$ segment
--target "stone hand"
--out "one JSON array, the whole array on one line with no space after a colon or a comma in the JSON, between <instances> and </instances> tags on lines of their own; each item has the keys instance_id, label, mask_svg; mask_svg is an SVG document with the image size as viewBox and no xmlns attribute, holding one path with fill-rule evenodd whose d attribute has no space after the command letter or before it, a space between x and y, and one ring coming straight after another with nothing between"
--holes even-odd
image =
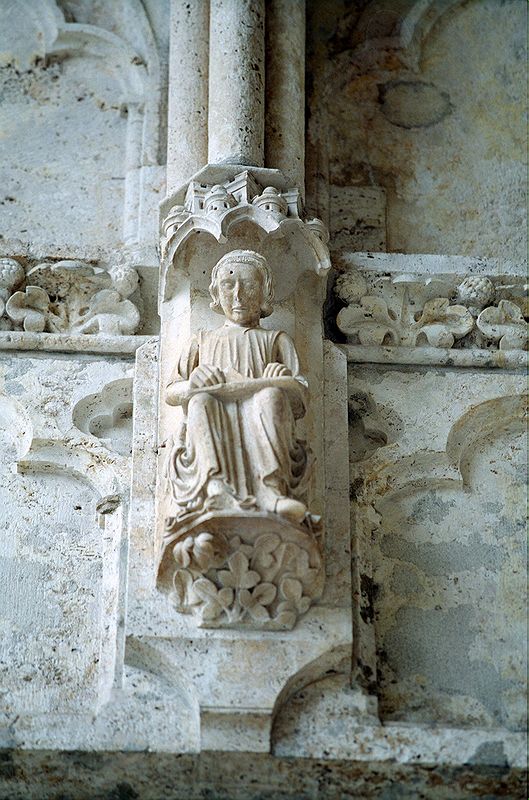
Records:
<instances>
[{"instance_id":1,"label":"stone hand","mask_svg":"<svg viewBox=\"0 0 529 800\"><path fill-rule=\"evenodd\" d=\"M290 376L292 375L291 370L283 364L276 362L271 363L267 364L264 370L263 375L264 378L270 378Z\"/></svg>"},{"instance_id":2,"label":"stone hand","mask_svg":"<svg viewBox=\"0 0 529 800\"><path fill-rule=\"evenodd\" d=\"M227 382L224 373L216 367L207 365L200 365L194 369L190 377L189 384L191 390L216 385Z\"/></svg>"}]
</instances>

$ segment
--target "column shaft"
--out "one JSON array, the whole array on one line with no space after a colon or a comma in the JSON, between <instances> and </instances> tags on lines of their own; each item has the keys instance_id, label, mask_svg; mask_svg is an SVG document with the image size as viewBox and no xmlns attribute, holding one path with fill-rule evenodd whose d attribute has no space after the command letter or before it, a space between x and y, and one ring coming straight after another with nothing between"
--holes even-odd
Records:
<instances>
[{"instance_id":1,"label":"column shaft","mask_svg":"<svg viewBox=\"0 0 529 800\"><path fill-rule=\"evenodd\" d=\"M304 195L305 168L305 0L268 0L266 23L266 132L265 163L267 167L280 169Z\"/></svg>"},{"instance_id":2,"label":"column shaft","mask_svg":"<svg viewBox=\"0 0 529 800\"><path fill-rule=\"evenodd\" d=\"M167 195L207 163L208 56L209 36L209 12L207 0L171 0L171 17L168 106L167 183Z\"/></svg>"},{"instance_id":3,"label":"column shaft","mask_svg":"<svg viewBox=\"0 0 529 800\"><path fill-rule=\"evenodd\" d=\"M210 10L209 126L209 163L233 163L258 166L264 166L264 0L211 0Z\"/></svg>"}]
</instances>

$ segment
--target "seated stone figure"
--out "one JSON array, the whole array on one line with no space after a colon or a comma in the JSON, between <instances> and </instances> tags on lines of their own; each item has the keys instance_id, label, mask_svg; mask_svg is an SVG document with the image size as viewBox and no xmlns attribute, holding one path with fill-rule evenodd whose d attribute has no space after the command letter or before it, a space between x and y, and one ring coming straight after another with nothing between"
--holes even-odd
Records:
<instances>
[{"instance_id":1,"label":"seated stone figure","mask_svg":"<svg viewBox=\"0 0 529 800\"><path fill-rule=\"evenodd\" d=\"M213 269L210 284L211 308L225 316L225 324L214 330L200 330L177 359L175 379L167 387L166 403L184 406L184 422L170 453L168 475L179 510L175 522L182 521L190 515L218 509L234 509L273 512L299 525L308 511L304 501L308 471L307 449L296 436L295 419L304 415L308 393L306 380L299 374L298 358L293 342L285 332L260 328L260 319L271 313L274 290L272 273L264 257L253 251L235 250L222 257Z\"/></svg>"}]
</instances>

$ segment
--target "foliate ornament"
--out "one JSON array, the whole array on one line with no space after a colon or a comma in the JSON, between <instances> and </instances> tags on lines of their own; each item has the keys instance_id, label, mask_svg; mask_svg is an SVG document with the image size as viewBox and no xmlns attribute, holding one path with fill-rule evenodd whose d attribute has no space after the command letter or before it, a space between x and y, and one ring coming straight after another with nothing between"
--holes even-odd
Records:
<instances>
[{"instance_id":1,"label":"foliate ornament","mask_svg":"<svg viewBox=\"0 0 529 800\"><path fill-rule=\"evenodd\" d=\"M323 576L321 554L315 541L309 534L298 531L275 533L260 533L256 534L248 530L244 536L203 532L183 538L173 547L173 557L177 567L173 572L170 600L180 612L193 614L202 627L246 627L272 630L291 629L300 615L306 612L315 598L320 596L323 585ZM231 521L237 525L237 519Z\"/></svg>"},{"instance_id":2,"label":"foliate ornament","mask_svg":"<svg viewBox=\"0 0 529 800\"><path fill-rule=\"evenodd\" d=\"M23 268L13 259L0 259L0 317L4 310L15 329L36 332L65 333L98 333L127 334L135 331L139 323L139 313L135 305L127 299L138 288L138 276L135 270L127 266L115 266L107 270L74 260L64 260L56 262L42 262L34 266L25 274ZM13 288L23 283L25 278L26 286L12 293ZM5 328L5 322L1 320L0 327Z\"/></svg>"},{"instance_id":3,"label":"foliate ornament","mask_svg":"<svg viewBox=\"0 0 529 800\"><path fill-rule=\"evenodd\" d=\"M349 304L359 301L361 297L367 294L367 282L360 272L356 270L351 270L338 276L335 283L334 289L337 296L346 303Z\"/></svg>"},{"instance_id":4,"label":"foliate ornament","mask_svg":"<svg viewBox=\"0 0 529 800\"><path fill-rule=\"evenodd\" d=\"M11 329L12 325L12 320L4 316L6 312L6 304L14 289L24 280L25 274L23 267L15 260L10 258L2 258L0 261L0 330Z\"/></svg>"},{"instance_id":5,"label":"foliate ornament","mask_svg":"<svg viewBox=\"0 0 529 800\"><path fill-rule=\"evenodd\" d=\"M458 285L458 297L471 311L475 309L479 311L494 299L495 292L495 288L490 279L485 276L468 276Z\"/></svg>"},{"instance_id":6,"label":"foliate ornament","mask_svg":"<svg viewBox=\"0 0 529 800\"><path fill-rule=\"evenodd\" d=\"M74 330L79 333L115 335L128 335L133 334L139 325L140 317L139 312L135 305L127 299L123 299L118 291L111 289L105 289L96 293L91 299L85 313L81 314Z\"/></svg>"},{"instance_id":7,"label":"foliate ornament","mask_svg":"<svg viewBox=\"0 0 529 800\"><path fill-rule=\"evenodd\" d=\"M497 307L492 306L484 309L477 318L477 327L488 339L499 341L499 350L526 350L528 342L528 326L519 307L514 303L507 300L500 300Z\"/></svg>"},{"instance_id":8,"label":"foliate ornament","mask_svg":"<svg viewBox=\"0 0 529 800\"><path fill-rule=\"evenodd\" d=\"M380 297L366 295L357 302L340 311L337 317L338 327L347 335L358 338L360 344L379 346L383 344L398 346L415 346L422 341L433 347L451 348L456 340L468 334L473 328L474 320L468 309L460 305L451 305L447 298L435 298L426 302L422 310L417 312L408 304L407 289L404 289L404 298L398 314Z\"/></svg>"},{"instance_id":9,"label":"foliate ornament","mask_svg":"<svg viewBox=\"0 0 529 800\"><path fill-rule=\"evenodd\" d=\"M39 333L45 331L50 313L50 299L45 291L39 287L35 286L29 286L23 291L17 291L10 297L6 304L6 312L17 328L26 331L35 332Z\"/></svg>"},{"instance_id":10,"label":"foliate ornament","mask_svg":"<svg viewBox=\"0 0 529 800\"><path fill-rule=\"evenodd\" d=\"M139 281L138 272L129 266L123 265L115 265L108 270L108 274L111 280L113 288L118 292L123 299L130 297L135 292L138 287Z\"/></svg>"},{"instance_id":11,"label":"foliate ornament","mask_svg":"<svg viewBox=\"0 0 529 800\"><path fill-rule=\"evenodd\" d=\"M23 282L25 276L25 272L23 268L16 260L9 258L0 258L0 290L11 290Z\"/></svg>"}]
</instances>

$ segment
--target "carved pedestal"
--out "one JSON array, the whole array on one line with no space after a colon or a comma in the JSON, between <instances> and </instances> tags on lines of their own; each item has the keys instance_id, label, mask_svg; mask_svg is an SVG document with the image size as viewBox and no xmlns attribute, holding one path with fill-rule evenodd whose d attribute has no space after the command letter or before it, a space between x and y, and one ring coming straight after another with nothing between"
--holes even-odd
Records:
<instances>
[{"instance_id":1,"label":"carved pedestal","mask_svg":"<svg viewBox=\"0 0 529 800\"><path fill-rule=\"evenodd\" d=\"M169 531L164 541L164 549L159 574L159 586L170 593L170 598L178 611L193 614L202 627L230 627L259 628L265 630L288 630L294 626L299 615L307 611L312 602L321 596L324 578L322 556L315 532L306 525L294 525L272 513L209 512L181 527L176 535Z\"/></svg>"}]
</instances>

